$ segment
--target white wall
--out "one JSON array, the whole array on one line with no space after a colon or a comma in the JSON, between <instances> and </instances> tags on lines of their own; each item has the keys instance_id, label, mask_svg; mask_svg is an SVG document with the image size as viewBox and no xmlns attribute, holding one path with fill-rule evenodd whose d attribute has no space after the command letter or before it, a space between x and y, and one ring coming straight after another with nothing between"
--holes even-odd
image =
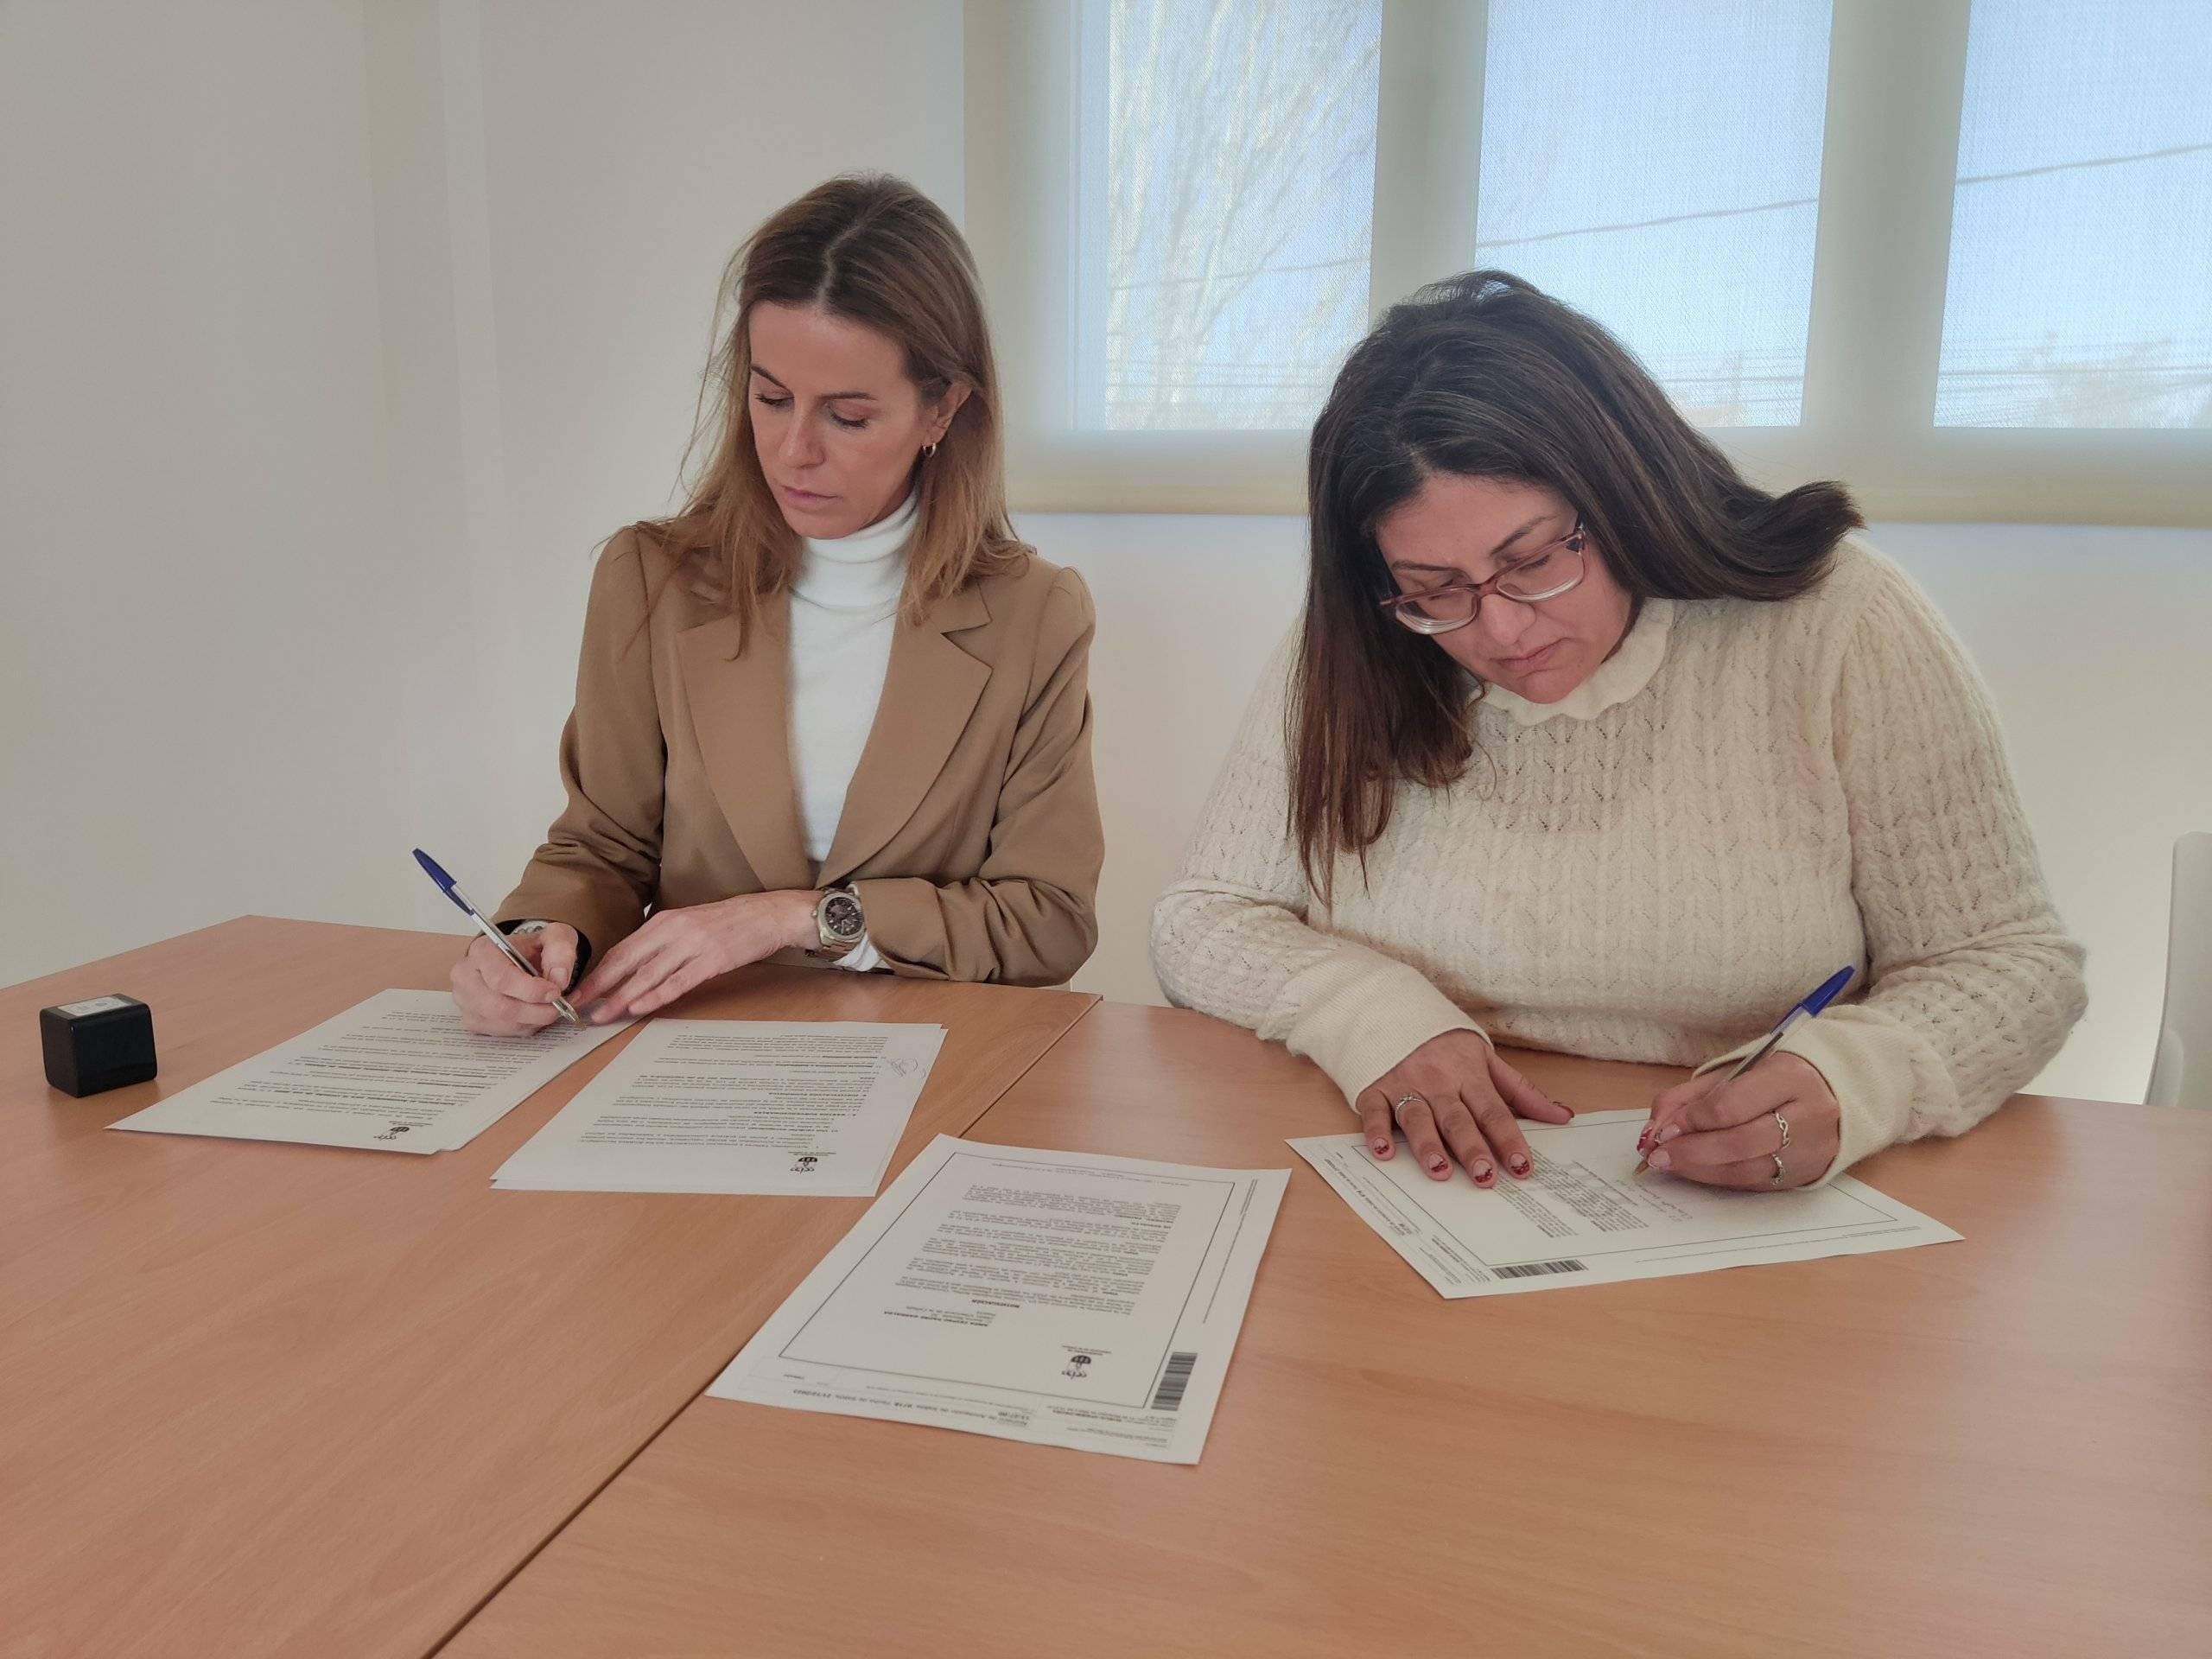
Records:
<instances>
[{"instance_id":1,"label":"white wall","mask_svg":"<svg viewBox=\"0 0 2212 1659\"><path fill-rule=\"evenodd\" d=\"M2063 526L1894 524L1874 526L1872 537L1925 585L1974 654L1993 690L2048 878L2064 918L2089 947L2090 1013L2038 1084L2049 1092L2139 1100L2146 1081L2162 1003L2171 848L2177 835L2212 823L2212 531ZM1144 923L1150 899L1179 868L1182 847L1262 663L1296 612L1302 594L1303 523L1289 518L1033 515L1020 527L1047 556L1083 569L1101 613L1093 672L1098 767L1109 844L1101 948L1075 984L1124 1001L1160 1001L1146 957Z\"/></svg>"},{"instance_id":2,"label":"white wall","mask_svg":"<svg viewBox=\"0 0 2212 1659\"><path fill-rule=\"evenodd\" d=\"M387 564L384 398L363 32L354 5L112 7L48 3L0 6L0 980L10 980L257 908L321 915L385 913L403 899L410 798L398 646L415 595L410 573Z\"/></svg>"},{"instance_id":3,"label":"white wall","mask_svg":"<svg viewBox=\"0 0 2212 1659\"><path fill-rule=\"evenodd\" d=\"M722 262L754 223L807 186L849 168L893 168L960 212L962 42L959 2L582 0L212 0L131 9L10 0L0 17L0 982L10 982L248 911L449 929L455 919L406 856L416 841L438 851L485 901L505 890L558 802L552 763L594 546L617 524L667 506L693 410Z\"/></svg>"},{"instance_id":4,"label":"white wall","mask_svg":"<svg viewBox=\"0 0 2212 1659\"><path fill-rule=\"evenodd\" d=\"M0 18L0 983L251 911L449 930L453 921L404 855L416 840L438 850L488 899L512 879L557 803L552 747L566 705L592 547L617 524L666 506L690 424L721 265L746 229L806 185L847 167L892 167L957 211L961 196L959 3L388 0L114 9L10 0ZM1877 533L1943 604L1992 680L2059 903L2092 948L2093 1013L2045 1084L2082 1095L2140 1095L2164 962L2165 849L2182 829L2210 825L2212 537L2203 532L1893 525ZM1132 1000L1155 997L1143 950L1149 900L1168 877L1259 664L1298 603L1300 526L1289 519L1033 517L1021 526L1050 556L1084 569L1102 612L1094 682L1109 843L1101 951L1077 983Z\"/></svg>"}]
</instances>

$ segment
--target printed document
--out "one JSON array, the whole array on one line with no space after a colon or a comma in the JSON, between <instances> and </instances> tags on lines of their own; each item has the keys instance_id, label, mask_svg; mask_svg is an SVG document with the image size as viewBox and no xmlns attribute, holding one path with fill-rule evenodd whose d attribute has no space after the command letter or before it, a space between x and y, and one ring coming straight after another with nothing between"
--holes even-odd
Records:
<instances>
[{"instance_id":1,"label":"printed document","mask_svg":"<svg viewBox=\"0 0 2212 1659\"><path fill-rule=\"evenodd\" d=\"M498 1171L493 1184L502 1189L873 1196L880 1183L945 1038L937 1025L660 1020L654 1022Z\"/></svg>"},{"instance_id":2,"label":"printed document","mask_svg":"<svg viewBox=\"0 0 2212 1659\"><path fill-rule=\"evenodd\" d=\"M1455 1166L1449 1181L1432 1179L1402 1147L1387 1163L1375 1160L1358 1133L1289 1141L1349 1205L1442 1295L1454 1299L1694 1273L1730 1267L1882 1251L1957 1240L1961 1235L1847 1175L1814 1190L1742 1191L1706 1187L1651 1170L1637 1176L1637 1141L1648 1114L1629 1110L1587 1114L1561 1126L1522 1122L1535 1169L1524 1183L1503 1177L1485 1192Z\"/></svg>"},{"instance_id":3,"label":"printed document","mask_svg":"<svg viewBox=\"0 0 2212 1659\"><path fill-rule=\"evenodd\" d=\"M459 1148L584 1055L626 1028L626 1022L578 1030L560 1024L524 1037L486 1037L465 1030L447 991L397 989L382 992L311 1030L111 1125L115 1129L282 1141L422 1154Z\"/></svg>"},{"instance_id":4,"label":"printed document","mask_svg":"<svg viewBox=\"0 0 2212 1659\"><path fill-rule=\"evenodd\" d=\"M901 1173L708 1390L722 1398L921 1424L1163 1462L1198 1462L1288 1172L1225 1170L974 1143L941 1135Z\"/></svg>"}]
</instances>

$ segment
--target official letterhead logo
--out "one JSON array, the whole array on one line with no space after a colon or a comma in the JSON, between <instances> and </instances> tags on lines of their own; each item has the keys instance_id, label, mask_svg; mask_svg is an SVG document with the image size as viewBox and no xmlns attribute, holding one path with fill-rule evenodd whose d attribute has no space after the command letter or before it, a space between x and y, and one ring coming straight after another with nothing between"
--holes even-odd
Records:
<instances>
[{"instance_id":1,"label":"official letterhead logo","mask_svg":"<svg viewBox=\"0 0 2212 1659\"><path fill-rule=\"evenodd\" d=\"M800 1154L795 1159L791 1173L808 1174L814 1173L820 1160L817 1154Z\"/></svg>"},{"instance_id":2,"label":"official letterhead logo","mask_svg":"<svg viewBox=\"0 0 2212 1659\"><path fill-rule=\"evenodd\" d=\"M1077 1352L1071 1355L1063 1374L1070 1378L1079 1381L1086 1378L1090 1373L1089 1369L1093 1363L1093 1356L1084 1352Z\"/></svg>"},{"instance_id":3,"label":"official letterhead logo","mask_svg":"<svg viewBox=\"0 0 2212 1659\"><path fill-rule=\"evenodd\" d=\"M387 1141L394 1140L409 1132L412 1126L404 1123L395 1123L386 1131L372 1137L374 1140Z\"/></svg>"}]
</instances>

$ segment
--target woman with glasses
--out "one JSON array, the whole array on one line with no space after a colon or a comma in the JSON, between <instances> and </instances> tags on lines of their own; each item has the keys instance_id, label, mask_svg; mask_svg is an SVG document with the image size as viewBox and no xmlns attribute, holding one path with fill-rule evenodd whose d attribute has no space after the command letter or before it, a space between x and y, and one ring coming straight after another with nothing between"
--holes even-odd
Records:
<instances>
[{"instance_id":1,"label":"woman with glasses","mask_svg":"<svg viewBox=\"0 0 2212 1659\"><path fill-rule=\"evenodd\" d=\"M1183 874L1154 910L1153 961L1170 999L1254 1028L1316 1061L1343 1090L1378 1157L1392 1156L1392 1122L1436 1179L1460 1164L1480 1186L1531 1167L1516 1117L1560 1122L1571 1115L1495 1054L1490 1041L1700 1070L1654 1100L1649 1160L1677 1177L1732 1188L1814 1185L1889 1143L1971 1128L2047 1063L2083 1009L2082 956L2050 906L1985 692L1956 640L1909 578L1854 537L1861 518L1840 486L1817 482L1775 496L1748 484L1604 329L1512 276L1477 271L1396 305L1348 360L1314 429L1310 455L1311 568L1304 617L1268 670L1205 813ZM1858 969L1853 991L1737 1079L1715 1068L1749 1052L1784 1012L1845 963Z\"/></svg>"}]
</instances>

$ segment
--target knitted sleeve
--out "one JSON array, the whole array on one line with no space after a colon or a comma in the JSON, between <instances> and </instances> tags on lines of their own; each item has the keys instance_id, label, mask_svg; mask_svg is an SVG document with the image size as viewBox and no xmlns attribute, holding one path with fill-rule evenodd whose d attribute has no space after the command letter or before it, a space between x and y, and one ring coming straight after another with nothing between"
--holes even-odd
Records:
<instances>
[{"instance_id":1,"label":"knitted sleeve","mask_svg":"<svg viewBox=\"0 0 2212 1659\"><path fill-rule=\"evenodd\" d=\"M1151 931L1152 964L1169 1000L1248 1027L1317 1062L1350 1101L1422 1043L1449 1030L1482 1030L1415 968L1355 942L1335 937L1309 921L1310 896L1288 830L1288 781L1285 750L1286 687L1296 648L1295 629L1270 659L1190 843L1182 875L1156 902Z\"/></svg>"},{"instance_id":2,"label":"knitted sleeve","mask_svg":"<svg viewBox=\"0 0 2212 1659\"><path fill-rule=\"evenodd\" d=\"M1871 986L1864 999L1803 1024L1781 1044L1819 1069L1843 1108L1842 1142L1829 1177L1883 1147L1932 1135L1958 1135L1989 1115L2053 1058L2086 1006L2082 948L2068 936L2049 898L1987 696L1958 641L1910 580L1886 561L1873 561L1865 601L1845 641L1834 709L1835 751L1847 797L1853 890L1864 921Z\"/></svg>"}]
</instances>

